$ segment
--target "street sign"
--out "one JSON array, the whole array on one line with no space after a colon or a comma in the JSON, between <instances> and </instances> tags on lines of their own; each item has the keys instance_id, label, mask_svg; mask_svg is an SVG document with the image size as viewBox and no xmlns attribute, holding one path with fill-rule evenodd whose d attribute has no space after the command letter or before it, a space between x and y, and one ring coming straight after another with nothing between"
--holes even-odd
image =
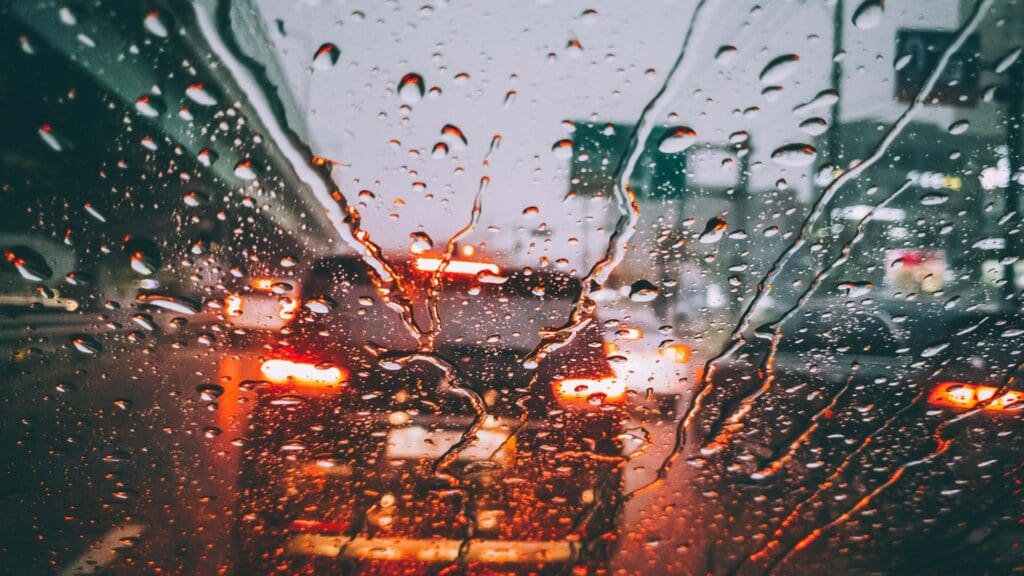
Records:
<instances>
[{"instance_id":1,"label":"street sign","mask_svg":"<svg viewBox=\"0 0 1024 576\"><path fill-rule=\"evenodd\" d=\"M582 196L611 196L613 189L616 171L626 151L633 126L621 124L576 122L573 137L573 150L570 172L570 189ZM635 167L630 182L640 198L656 199L682 196L686 187L686 153L660 153L657 144L670 127L664 126L655 126Z\"/></svg>"},{"instance_id":2,"label":"street sign","mask_svg":"<svg viewBox=\"0 0 1024 576\"><path fill-rule=\"evenodd\" d=\"M897 34L896 45L896 98L902 102L911 102L923 87L927 79L936 68L942 55L958 35L956 31L899 29ZM959 50L954 53L940 75L939 79L925 102L957 106L974 106L980 98L979 80L980 62L980 40L977 34L969 36Z\"/></svg>"}]
</instances>

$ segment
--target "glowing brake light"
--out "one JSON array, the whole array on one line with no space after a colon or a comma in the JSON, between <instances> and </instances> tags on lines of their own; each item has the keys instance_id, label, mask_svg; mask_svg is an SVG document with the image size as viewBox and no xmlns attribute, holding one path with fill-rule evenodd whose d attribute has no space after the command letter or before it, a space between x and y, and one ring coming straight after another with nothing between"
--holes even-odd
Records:
<instances>
[{"instance_id":1,"label":"glowing brake light","mask_svg":"<svg viewBox=\"0 0 1024 576\"><path fill-rule=\"evenodd\" d=\"M612 376L598 378L571 378L555 381L553 385L556 397L560 403L578 406L600 406L606 404L614 404L623 402L626 396L627 390L625 383L619 378Z\"/></svg>"},{"instance_id":2,"label":"glowing brake light","mask_svg":"<svg viewBox=\"0 0 1024 576\"><path fill-rule=\"evenodd\" d=\"M299 307L299 302L296 298L288 297L282 297L279 302L278 316L283 320L288 321L294 319L294 318Z\"/></svg>"},{"instance_id":3,"label":"glowing brake light","mask_svg":"<svg viewBox=\"0 0 1024 576\"><path fill-rule=\"evenodd\" d=\"M929 394L928 403L935 406L957 409L972 409L981 403L991 400L998 389L997 387L957 382L942 382ZM1024 392L1018 391L1008 391L1001 396L990 402L984 409L997 411L1006 409L1013 405L1024 400Z\"/></svg>"},{"instance_id":4,"label":"glowing brake light","mask_svg":"<svg viewBox=\"0 0 1024 576\"><path fill-rule=\"evenodd\" d=\"M268 292L272 291L275 282L271 279L256 279L251 282L251 287L255 290L259 291Z\"/></svg>"},{"instance_id":5,"label":"glowing brake light","mask_svg":"<svg viewBox=\"0 0 1024 576\"><path fill-rule=\"evenodd\" d=\"M263 361L260 370L268 381L275 383L288 383L303 386L335 386L341 383L347 375L343 370L337 367L321 367L314 364L281 359Z\"/></svg>"},{"instance_id":6,"label":"glowing brake light","mask_svg":"<svg viewBox=\"0 0 1024 576\"><path fill-rule=\"evenodd\" d=\"M674 362L680 364L686 364L690 362L692 355L692 350L690 347L683 344L673 343L660 348L658 353L662 356L669 359Z\"/></svg>"},{"instance_id":7,"label":"glowing brake light","mask_svg":"<svg viewBox=\"0 0 1024 576\"><path fill-rule=\"evenodd\" d=\"M487 272L494 275L500 274L500 268L493 263L458 260L453 260L449 261L444 271L444 274L476 276L483 272ZM417 257L414 263L415 268L420 271L431 272L435 271L440 267L443 262L443 258L429 257Z\"/></svg>"},{"instance_id":8,"label":"glowing brake light","mask_svg":"<svg viewBox=\"0 0 1024 576\"><path fill-rule=\"evenodd\" d=\"M241 296L237 294L231 294L224 298L225 300L224 304L225 312L228 316L236 317L241 315L243 311L243 300Z\"/></svg>"}]
</instances>

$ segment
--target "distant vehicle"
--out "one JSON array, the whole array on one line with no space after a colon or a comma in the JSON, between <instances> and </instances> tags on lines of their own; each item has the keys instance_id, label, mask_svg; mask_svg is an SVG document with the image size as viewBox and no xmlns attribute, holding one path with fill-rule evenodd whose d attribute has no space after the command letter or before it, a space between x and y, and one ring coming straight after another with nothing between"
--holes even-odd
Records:
<instances>
[{"instance_id":1,"label":"distant vehicle","mask_svg":"<svg viewBox=\"0 0 1024 576\"><path fill-rule=\"evenodd\" d=\"M943 346L953 357L932 379L936 381L928 393L927 401L930 407L953 412L962 412L981 407L989 415L1024 411L1024 391L1019 384L1007 378L1014 373L1016 362L999 364L998 359L1013 358L1013 352L1024 333L1024 322L1021 317L996 314L965 314L951 321L944 331L950 335L948 341L924 342L936 349Z\"/></svg>"},{"instance_id":2,"label":"distant vehicle","mask_svg":"<svg viewBox=\"0 0 1024 576\"><path fill-rule=\"evenodd\" d=\"M295 572L322 566L337 569L437 570L456 563L475 571L561 571L568 567L601 565L616 548L624 460L620 439L627 390L608 365L600 325L592 322L571 344L550 354L534 372L524 368L521 360L538 342L542 328L561 325L580 288L578 280L561 273L525 270L505 271L487 261L454 260L447 266L437 308L444 323L436 341L438 354L455 368L447 371L420 361L399 368L397 360L375 357L378 343L414 351L416 343L399 319L378 297L362 262L346 256L317 261L303 283L303 307L287 332L288 347L254 358L243 356L232 359L234 390L226 390L220 405L248 405L241 470L236 544L239 573ZM415 279L418 301L441 259L423 255L402 265L408 279Z\"/></svg>"}]
</instances>

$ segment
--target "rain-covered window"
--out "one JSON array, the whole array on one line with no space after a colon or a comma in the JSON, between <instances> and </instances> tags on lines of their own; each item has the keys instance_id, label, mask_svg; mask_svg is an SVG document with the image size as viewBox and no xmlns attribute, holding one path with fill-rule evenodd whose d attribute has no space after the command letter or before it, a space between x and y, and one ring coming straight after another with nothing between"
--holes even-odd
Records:
<instances>
[{"instance_id":1,"label":"rain-covered window","mask_svg":"<svg viewBox=\"0 0 1024 576\"><path fill-rule=\"evenodd\" d=\"M1024 570L1023 260L1024 6L1020 0L679 0L663 2L248 0L11 0L0 3L0 290L0 572L14 574L574 574L1009 574Z\"/></svg>"}]
</instances>

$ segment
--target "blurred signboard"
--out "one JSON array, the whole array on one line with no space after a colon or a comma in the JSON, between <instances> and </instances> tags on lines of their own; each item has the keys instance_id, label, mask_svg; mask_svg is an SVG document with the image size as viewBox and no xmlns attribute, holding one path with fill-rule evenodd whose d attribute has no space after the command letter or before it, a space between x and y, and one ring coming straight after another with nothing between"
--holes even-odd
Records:
<instances>
[{"instance_id":1,"label":"blurred signboard","mask_svg":"<svg viewBox=\"0 0 1024 576\"><path fill-rule=\"evenodd\" d=\"M577 122L574 129L570 174L571 190L582 196L611 196L613 189L616 171L625 154L633 126L621 124ZM630 181L640 198L665 198L682 196L686 187L687 153L661 153L658 149L658 143L670 127L666 126L655 126L636 165Z\"/></svg>"},{"instance_id":2,"label":"blurred signboard","mask_svg":"<svg viewBox=\"0 0 1024 576\"><path fill-rule=\"evenodd\" d=\"M897 33L896 44L896 98L902 102L911 102L923 87L928 78L938 65L942 55L956 37L956 31L899 29ZM977 34L969 36L959 50L954 53L940 75L939 79L926 102L930 103L959 106L974 106L980 98L979 80L980 64L980 40Z\"/></svg>"},{"instance_id":3,"label":"blurred signboard","mask_svg":"<svg viewBox=\"0 0 1024 576\"><path fill-rule=\"evenodd\" d=\"M903 292L923 292L930 293L939 291L944 287L947 270L946 254L944 250L894 249L886 251L886 285L893 290Z\"/></svg>"}]
</instances>

